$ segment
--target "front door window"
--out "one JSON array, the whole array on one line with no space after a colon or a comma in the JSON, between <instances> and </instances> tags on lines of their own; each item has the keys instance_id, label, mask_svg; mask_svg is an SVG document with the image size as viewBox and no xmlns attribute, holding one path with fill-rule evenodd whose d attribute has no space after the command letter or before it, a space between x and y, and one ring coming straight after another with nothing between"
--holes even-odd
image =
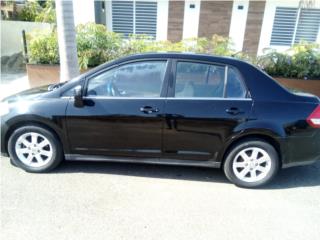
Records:
<instances>
[{"instance_id":1,"label":"front door window","mask_svg":"<svg viewBox=\"0 0 320 240\"><path fill-rule=\"evenodd\" d=\"M87 96L121 97L138 98L159 98L161 93L166 67L166 61L149 61L147 62L141 62L129 63L119 67L117 67L102 73L90 79L88 83Z\"/></svg>"}]
</instances>

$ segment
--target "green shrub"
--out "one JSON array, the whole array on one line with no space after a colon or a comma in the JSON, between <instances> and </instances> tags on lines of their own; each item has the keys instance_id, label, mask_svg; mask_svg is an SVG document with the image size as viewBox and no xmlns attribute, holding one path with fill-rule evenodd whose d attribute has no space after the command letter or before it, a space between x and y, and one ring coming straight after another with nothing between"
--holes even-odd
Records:
<instances>
[{"instance_id":1,"label":"green shrub","mask_svg":"<svg viewBox=\"0 0 320 240\"><path fill-rule=\"evenodd\" d=\"M282 53L277 52L273 50L257 58L257 65L267 72L269 75L293 78L310 79L320 79L320 56L319 45L315 44L304 43L300 43L295 45L287 51Z\"/></svg>"},{"instance_id":2,"label":"green shrub","mask_svg":"<svg viewBox=\"0 0 320 240\"><path fill-rule=\"evenodd\" d=\"M195 38L185 39L179 42L161 41L155 41L151 38L146 35L131 35L128 39L124 41L121 53L121 55L125 55L138 53L149 52L187 52L202 53L218 55L225 56L231 56L234 52L231 48L232 44L229 38L224 37L216 35L213 35L212 39L209 40L205 38Z\"/></svg>"},{"instance_id":3,"label":"green shrub","mask_svg":"<svg viewBox=\"0 0 320 240\"><path fill-rule=\"evenodd\" d=\"M291 71L291 76L299 78L314 79L320 79L320 48L319 44L314 44L302 43L296 45L292 47L293 54L291 58L292 63L291 66L292 66Z\"/></svg>"},{"instance_id":4,"label":"green shrub","mask_svg":"<svg viewBox=\"0 0 320 240\"><path fill-rule=\"evenodd\" d=\"M253 57L243 52L235 52L232 48L232 43L230 39L222 36L214 35L211 39L203 38L196 38L186 39L179 42L161 41L155 41L146 35L132 35L127 39L122 39L121 35L106 30L105 26L92 23L77 26L76 30L77 34L76 38L77 44L79 63L81 69L85 69L97 66L103 63L122 56L133 54L149 52L190 52L210 54L225 56L230 56L250 62L260 67L271 76L312 79L320 79L320 52L319 45L315 44L301 43L294 46L286 52L280 53L274 50L270 50L263 55L258 57ZM59 64L57 36L56 31L51 32L45 32L34 34L29 43L29 58L31 62L43 64Z\"/></svg>"},{"instance_id":5,"label":"green shrub","mask_svg":"<svg viewBox=\"0 0 320 240\"><path fill-rule=\"evenodd\" d=\"M106 30L105 26L91 23L84 25L80 25L76 27L77 36L76 36L79 65L81 69L86 69L89 67L94 67L103 63L114 59L120 56L121 40L120 35ZM36 31L28 36L29 58L30 63L45 64L59 64L59 55L57 35L56 29L51 31Z\"/></svg>"},{"instance_id":6,"label":"green shrub","mask_svg":"<svg viewBox=\"0 0 320 240\"><path fill-rule=\"evenodd\" d=\"M58 64L59 62L59 55L58 46L57 35L56 31L49 30L51 31L37 31L28 36L29 42L29 49L28 47L29 55L29 61L30 63L41 64Z\"/></svg>"},{"instance_id":7,"label":"green shrub","mask_svg":"<svg viewBox=\"0 0 320 240\"><path fill-rule=\"evenodd\" d=\"M44 4L44 6L39 12L35 18L35 21L38 22L42 22L55 23L56 21L56 15L55 4L54 0L47 0Z\"/></svg>"},{"instance_id":8,"label":"green shrub","mask_svg":"<svg viewBox=\"0 0 320 240\"><path fill-rule=\"evenodd\" d=\"M290 77L290 64L291 60L290 58L287 54L281 53L275 51L271 51L271 52L266 54L259 57L257 62L258 66L268 73L270 75L275 76L279 76Z\"/></svg>"},{"instance_id":9,"label":"green shrub","mask_svg":"<svg viewBox=\"0 0 320 240\"><path fill-rule=\"evenodd\" d=\"M17 20L23 21L38 22L44 22L55 23L56 21L56 17L55 4L54 0L48 0L44 2L38 1L27 1L25 5L22 9L17 15Z\"/></svg>"},{"instance_id":10,"label":"green shrub","mask_svg":"<svg viewBox=\"0 0 320 240\"><path fill-rule=\"evenodd\" d=\"M128 39L123 40L121 50L122 51L118 54L122 56L123 56L140 53L148 52L150 48L153 43L152 38L146 35L136 35L132 34L134 35L130 35Z\"/></svg>"},{"instance_id":11,"label":"green shrub","mask_svg":"<svg viewBox=\"0 0 320 240\"><path fill-rule=\"evenodd\" d=\"M120 56L119 52L121 47L121 39L120 35L106 30L105 26L97 24L91 23L83 25L78 25L76 29L77 35L76 37L78 53L79 63L81 69L86 69L89 67L94 67L103 63L111 60L116 58Z\"/></svg>"},{"instance_id":12,"label":"green shrub","mask_svg":"<svg viewBox=\"0 0 320 240\"><path fill-rule=\"evenodd\" d=\"M20 13L18 15L18 20L24 21L28 21L32 22L36 21L36 19L39 13L41 12L42 8L38 2L39 1L27 1L25 5L22 9Z\"/></svg>"}]
</instances>

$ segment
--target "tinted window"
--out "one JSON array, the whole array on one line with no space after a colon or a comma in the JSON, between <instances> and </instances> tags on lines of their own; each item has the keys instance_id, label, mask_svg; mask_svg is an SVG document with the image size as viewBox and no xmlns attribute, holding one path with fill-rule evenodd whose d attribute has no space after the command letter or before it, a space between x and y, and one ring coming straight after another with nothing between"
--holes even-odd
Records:
<instances>
[{"instance_id":1,"label":"tinted window","mask_svg":"<svg viewBox=\"0 0 320 240\"><path fill-rule=\"evenodd\" d=\"M240 74L236 69L232 67L228 67L228 73L226 91L226 96L224 97L235 98L245 98L246 96L246 89L243 82L242 78Z\"/></svg>"},{"instance_id":2,"label":"tinted window","mask_svg":"<svg viewBox=\"0 0 320 240\"><path fill-rule=\"evenodd\" d=\"M160 97L161 90L165 72L166 68L166 61L151 61L149 62L140 62L127 64L110 70L100 74L96 76L89 80L87 92L87 96L100 96L133 97Z\"/></svg>"},{"instance_id":3,"label":"tinted window","mask_svg":"<svg viewBox=\"0 0 320 240\"><path fill-rule=\"evenodd\" d=\"M246 95L246 89L243 84L242 78L238 71L234 68L228 66L227 77L225 80L225 74L226 66L215 65L209 64L200 63L184 62L177 62L176 76L175 97L206 97L221 98L225 97L234 98L244 98Z\"/></svg>"},{"instance_id":4,"label":"tinted window","mask_svg":"<svg viewBox=\"0 0 320 240\"><path fill-rule=\"evenodd\" d=\"M204 64L200 63L182 62L177 63L176 77L175 96L178 97L223 97L224 86L225 72L225 67L223 66Z\"/></svg>"}]
</instances>

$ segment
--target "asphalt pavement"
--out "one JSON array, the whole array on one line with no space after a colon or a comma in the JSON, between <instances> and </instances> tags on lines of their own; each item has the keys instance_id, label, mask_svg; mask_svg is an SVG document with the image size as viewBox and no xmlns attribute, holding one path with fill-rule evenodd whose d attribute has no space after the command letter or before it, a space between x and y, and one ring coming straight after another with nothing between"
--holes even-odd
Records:
<instances>
[{"instance_id":1,"label":"asphalt pavement","mask_svg":"<svg viewBox=\"0 0 320 240\"><path fill-rule=\"evenodd\" d=\"M65 162L54 172L47 174L31 174L10 165L8 158L1 158L1 239L27 240L100 239L159 239L163 240L178 239L186 240L209 239L237 240L241 239L276 240L313 240L320 239L320 163L305 167L292 168L281 171L275 181L262 189L252 190L239 188L228 182L220 170L203 168L113 163L71 162Z\"/></svg>"}]
</instances>

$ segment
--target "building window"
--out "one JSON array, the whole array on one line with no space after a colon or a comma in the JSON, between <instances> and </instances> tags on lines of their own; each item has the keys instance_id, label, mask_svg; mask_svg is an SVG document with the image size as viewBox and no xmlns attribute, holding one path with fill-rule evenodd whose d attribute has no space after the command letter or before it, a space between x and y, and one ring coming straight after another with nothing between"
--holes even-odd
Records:
<instances>
[{"instance_id":1,"label":"building window","mask_svg":"<svg viewBox=\"0 0 320 240\"><path fill-rule=\"evenodd\" d=\"M316 42L319 31L320 21L320 9L304 9L281 7L277 7L276 10L273 26L270 45L285 46L291 46L295 43L298 43L302 40L310 42Z\"/></svg>"},{"instance_id":2,"label":"building window","mask_svg":"<svg viewBox=\"0 0 320 240\"><path fill-rule=\"evenodd\" d=\"M299 43L302 39L303 40L310 42L316 42L320 24L320 9L301 9L299 20L295 37L295 43Z\"/></svg>"},{"instance_id":3,"label":"building window","mask_svg":"<svg viewBox=\"0 0 320 240\"><path fill-rule=\"evenodd\" d=\"M157 19L157 1L120 1L112 0L112 31L123 34L124 37L127 37L131 34L145 34L150 36L156 39Z\"/></svg>"}]
</instances>

